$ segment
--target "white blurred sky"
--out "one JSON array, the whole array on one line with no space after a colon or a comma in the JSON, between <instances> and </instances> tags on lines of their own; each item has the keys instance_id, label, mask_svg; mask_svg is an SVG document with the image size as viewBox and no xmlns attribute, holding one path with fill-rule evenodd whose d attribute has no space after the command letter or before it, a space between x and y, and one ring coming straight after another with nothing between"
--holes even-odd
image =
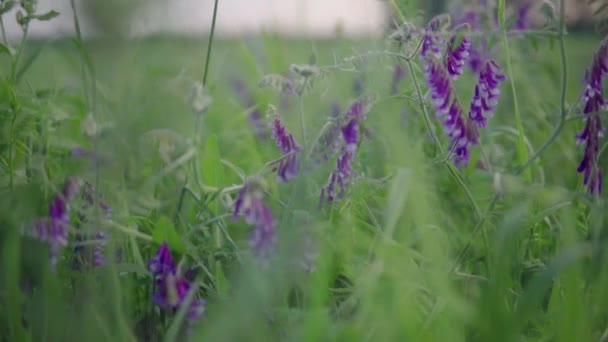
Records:
<instances>
[{"instance_id":1,"label":"white blurred sky","mask_svg":"<svg viewBox=\"0 0 608 342\"><path fill-rule=\"evenodd\" d=\"M332 35L339 24L345 33L353 35L369 35L379 32L386 17L386 3L379 0L219 0L217 31L218 35L235 35L258 31L262 29L278 31L284 34L326 36ZM136 14L131 34L140 35L159 32L183 33L194 34L207 32L211 22L213 0L145 0L151 4ZM32 24L30 32L33 37L42 38L53 38L74 34L69 0L39 0L39 12L54 9L61 13L60 17L48 22L36 22ZM20 30L14 19L14 13L7 14L5 22L9 36L14 39L20 35ZM80 15L85 36L95 32L86 18Z\"/></svg>"}]
</instances>

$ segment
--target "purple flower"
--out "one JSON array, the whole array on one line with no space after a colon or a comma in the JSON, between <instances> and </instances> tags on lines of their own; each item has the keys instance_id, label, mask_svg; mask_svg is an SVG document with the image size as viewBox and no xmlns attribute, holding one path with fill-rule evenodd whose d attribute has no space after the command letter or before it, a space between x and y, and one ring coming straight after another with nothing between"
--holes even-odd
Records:
<instances>
[{"instance_id":1,"label":"purple flower","mask_svg":"<svg viewBox=\"0 0 608 342\"><path fill-rule=\"evenodd\" d=\"M358 145L361 139L361 135L360 120L366 119L366 112L362 101L356 101L348 110L346 116L348 122L340 128L342 146L341 151L336 161L336 165L329 177L327 185L321 191L320 199L322 204L324 199L330 202L342 199L353 175L352 163L354 160Z\"/></svg>"},{"instance_id":2,"label":"purple flower","mask_svg":"<svg viewBox=\"0 0 608 342\"><path fill-rule=\"evenodd\" d=\"M584 130L577 136L578 144L585 144L584 155L576 171L584 174L584 185L587 186L589 193L593 194L597 193L598 195L602 193L603 174L597 163L600 145L599 141L603 134L600 117L596 115L587 117ZM583 112L587 115L596 112L607 105L600 95L596 95L588 101Z\"/></svg>"},{"instance_id":3,"label":"purple flower","mask_svg":"<svg viewBox=\"0 0 608 342\"><path fill-rule=\"evenodd\" d=\"M453 80L457 79L457 78L463 74L463 68L469 56L472 43L471 38L465 35L461 36L457 35L452 36L448 45L447 52L445 60L445 66Z\"/></svg>"},{"instance_id":4,"label":"purple flower","mask_svg":"<svg viewBox=\"0 0 608 342\"><path fill-rule=\"evenodd\" d=\"M603 87L602 82L605 76L608 75L608 41L604 41L598 50L594 55L592 65L586 70L585 77L585 91L582 99L587 102L598 93L602 96Z\"/></svg>"},{"instance_id":5,"label":"purple flower","mask_svg":"<svg viewBox=\"0 0 608 342\"><path fill-rule=\"evenodd\" d=\"M359 140L359 124L357 120L353 118L341 129L343 138L345 143L345 150L350 153L354 153L356 151Z\"/></svg>"},{"instance_id":6,"label":"purple flower","mask_svg":"<svg viewBox=\"0 0 608 342\"><path fill-rule=\"evenodd\" d=\"M462 114L462 108L452 88L449 72L443 66L434 59L429 59L425 68L425 73L433 104L437 112L437 116L443 119L444 132L451 140L454 150L452 157L456 165L459 166L468 163L470 156L469 148L478 143L478 132L466 119Z\"/></svg>"},{"instance_id":7,"label":"purple flower","mask_svg":"<svg viewBox=\"0 0 608 342\"><path fill-rule=\"evenodd\" d=\"M598 164L600 140L603 136L603 131L600 117L597 112L607 109L608 105L606 101L603 97L603 87L602 83L603 79L608 73L608 43L604 41L594 56L592 64L587 70L585 76L585 89L583 94L585 122L584 130L577 137L577 141L579 145L585 145L584 155L582 160L577 169L578 172L584 174L584 184L588 189L591 194L601 194L603 189L603 173Z\"/></svg>"},{"instance_id":8,"label":"purple flower","mask_svg":"<svg viewBox=\"0 0 608 342\"><path fill-rule=\"evenodd\" d=\"M278 174L277 179L280 182L287 182L298 175L299 167L299 162L297 154L300 149L293 136L285 127L281 121L279 116L276 114L271 125L272 131L272 138L275 139L277 145L281 150L283 156L276 168Z\"/></svg>"},{"instance_id":9,"label":"purple flower","mask_svg":"<svg viewBox=\"0 0 608 342\"><path fill-rule=\"evenodd\" d=\"M95 233L94 237L97 243L93 248L92 256L93 258L93 267L99 267L104 266L106 261L105 258L105 251L106 237L104 232L100 231Z\"/></svg>"},{"instance_id":10,"label":"purple flower","mask_svg":"<svg viewBox=\"0 0 608 342\"><path fill-rule=\"evenodd\" d=\"M183 275L176 275L174 271L160 275L156 280L157 291L153 295L153 299L155 303L164 309L172 308L176 309L183 301L191 287L190 283L186 279Z\"/></svg>"},{"instance_id":11,"label":"purple flower","mask_svg":"<svg viewBox=\"0 0 608 342\"><path fill-rule=\"evenodd\" d=\"M437 116L442 116L449 113L453 93L449 75L443 66L433 59L429 59L425 66L425 74L427 81L427 85L430 89L430 93L433 104L437 112Z\"/></svg>"},{"instance_id":12,"label":"purple flower","mask_svg":"<svg viewBox=\"0 0 608 342\"><path fill-rule=\"evenodd\" d=\"M337 159L335 168L330 175L327 185L321 190L321 201L324 197L329 203L343 198L347 187L350 181L353 171L351 165L355 154L344 151ZM339 188L337 193L335 190Z\"/></svg>"},{"instance_id":13,"label":"purple flower","mask_svg":"<svg viewBox=\"0 0 608 342\"><path fill-rule=\"evenodd\" d=\"M449 112L444 121L445 132L447 136L451 138L454 150L453 158L454 162L457 166L466 165L470 158L470 147L478 144L479 133L475 127L469 124L469 121L466 121L462 114L462 108L458 101L454 100L451 105Z\"/></svg>"},{"instance_id":14,"label":"purple flower","mask_svg":"<svg viewBox=\"0 0 608 342\"><path fill-rule=\"evenodd\" d=\"M532 5L532 0L523 0L518 6L516 12L516 20L513 27L516 30L525 30L531 27L529 15Z\"/></svg>"},{"instance_id":15,"label":"purple flower","mask_svg":"<svg viewBox=\"0 0 608 342\"><path fill-rule=\"evenodd\" d=\"M49 217L39 219L30 230L30 235L41 241L47 242L49 246L49 259L52 266L56 265L58 256L62 248L68 245L70 218L70 214L69 201L73 200L80 189L81 183L79 178L73 177L67 181L61 193L55 196L49 205Z\"/></svg>"},{"instance_id":16,"label":"purple flower","mask_svg":"<svg viewBox=\"0 0 608 342\"><path fill-rule=\"evenodd\" d=\"M260 260L268 260L274 252L276 244L276 225L272 213L268 207L262 203L256 210L258 217L253 230L250 236L250 246Z\"/></svg>"},{"instance_id":17,"label":"purple flower","mask_svg":"<svg viewBox=\"0 0 608 342\"><path fill-rule=\"evenodd\" d=\"M506 76L501 73L502 69L495 61L491 60L486 62L479 75L478 83L475 87L473 99L472 99L470 108L469 117L478 127L487 127L487 119L493 115L496 106L500 95L500 86L503 81L506 80Z\"/></svg>"},{"instance_id":18,"label":"purple flower","mask_svg":"<svg viewBox=\"0 0 608 342\"><path fill-rule=\"evenodd\" d=\"M150 259L148 263L148 268L153 275L158 276L168 273L175 273L176 267L173 261L170 250L168 245L165 241L159 248L155 256Z\"/></svg>"},{"instance_id":19,"label":"purple flower","mask_svg":"<svg viewBox=\"0 0 608 342\"><path fill-rule=\"evenodd\" d=\"M186 319L190 322L195 322L199 320L202 316L204 314L206 302L204 299L194 299L191 303L186 315Z\"/></svg>"},{"instance_id":20,"label":"purple flower","mask_svg":"<svg viewBox=\"0 0 608 342\"><path fill-rule=\"evenodd\" d=\"M178 273L172 259L168 245L165 241L160 247L154 257L149 260L148 267L155 279L156 292L152 296L155 303L164 309L171 309L176 310L180 308L189 292L194 290L191 284L183 274ZM189 305L186 316L187 320L192 323L200 318L204 311L205 300L200 299L193 299Z\"/></svg>"},{"instance_id":21,"label":"purple flower","mask_svg":"<svg viewBox=\"0 0 608 342\"><path fill-rule=\"evenodd\" d=\"M365 119L366 118L366 114L363 101L356 101L348 109L346 114L347 118Z\"/></svg>"},{"instance_id":22,"label":"purple flower","mask_svg":"<svg viewBox=\"0 0 608 342\"><path fill-rule=\"evenodd\" d=\"M401 65L397 64L394 69L393 71L391 85L391 95L395 95L399 92L398 91L399 84L401 81L405 76L405 71L403 67Z\"/></svg>"},{"instance_id":23,"label":"purple flower","mask_svg":"<svg viewBox=\"0 0 608 342\"><path fill-rule=\"evenodd\" d=\"M61 220L56 220L43 218L36 221L36 222L31 229L30 234L33 237L41 241L48 243L49 249L49 260L52 267L55 267L57 263L59 254L62 248L68 245L68 228L69 222Z\"/></svg>"},{"instance_id":24,"label":"purple flower","mask_svg":"<svg viewBox=\"0 0 608 342\"><path fill-rule=\"evenodd\" d=\"M429 57L434 57L440 59L442 54L444 43L445 45L445 39L438 35L442 29L445 25L446 18L450 18L443 15L440 15L433 18L428 24L424 32L422 39L422 44L420 57L423 61Z\"/></svg>"},{"instance_id":25,"label":"purple flower","mask_svg":"<svg viewBox=\"0 0 608 342\"><path fill-rule=\"evenodd\" d=\"M276 248L277 239L276 234L276 223L271 211L263 201L263 193L259 186L255 180L249 180L243 187L236 198L233 219L237 219L239 215L242 215L247 223L254 226L254 229L250 236L250 244L257 258L264 261L268 260L274 252Z\"/></svg>"},{"instance_id":26,"label":"purple flower","mask_svg":"<svg viewBox=\"0 0 608 342\"><path fill-rule=\"evenodd\" d=\"M49 215L51 220L58 221L69 221L69 208L67 204L67 198L63 196L55 196L51 202L49 206Z\"/></svg>"}]
</instances>

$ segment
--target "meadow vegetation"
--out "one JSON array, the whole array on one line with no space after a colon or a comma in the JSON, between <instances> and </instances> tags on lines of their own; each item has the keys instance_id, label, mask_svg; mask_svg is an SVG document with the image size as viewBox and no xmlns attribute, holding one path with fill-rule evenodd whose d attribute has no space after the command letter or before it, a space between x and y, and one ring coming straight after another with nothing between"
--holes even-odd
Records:
<instances>
[{"instance_id":1,"label":"meadow vegetation","mask_svg":"<svg viewBox=\"0 0 608 342\"><path fill-rule=\"evenodd\" d=\"M545 9L547 26L534 28L508 14L503 0L493 5L429 19L396 13L397 21L381 39L357 39L339 36L324 40L289 39L269 33L228 40L160 36L138 40L82 40L75 15L73 40L4 42L0 47L0 341L186 340L231 341L245 340L512 341L608 341L608 269L606 203L601 184L606 144L600 125L606 111L601 82L608 71L608 47L597 32L567 32L560 0ZM52 20L54 13L37 13L34 1L17 2L25 36L30 20ZM1 0L1 13L12 2Z\"/></svg>"}]
</instances>

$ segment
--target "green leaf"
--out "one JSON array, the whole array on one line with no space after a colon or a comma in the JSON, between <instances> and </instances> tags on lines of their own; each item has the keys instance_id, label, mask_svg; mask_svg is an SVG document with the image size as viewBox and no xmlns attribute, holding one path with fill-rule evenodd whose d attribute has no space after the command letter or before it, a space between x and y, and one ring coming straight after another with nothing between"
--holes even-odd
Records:
<instances>
[{"instance_id":1,"label":"green leaf","mask_svg":"<svg viewBox=\"0 0 608 342\"><path fill-rule=\"evenodd\" d=\"M214 134L209 137L206 142L202 162L202 171L203 183L209 186L216 187L220 186L222 180L221 159L217 141L217 136ZM217 201L211 204L210 209L214 211L217 214L219 207Z\"/></svg>"},{"instance_id":2,"label":"green leaf","mask_svg":"<svg viewBox=\"0 0 608 342\"><path fill-rule=\"evenodd\" d=\"M40 21L48 21L58 16L59 16L60 13L56 11L52 10L48 12L43 14L35 15L32 17Z\"/></svg>"},{"instance_id":3,"label":"green leaf","mask_svg":"<svg viewBox=\"0 0 608 342\"><path fill-rule=\"evenodd\" d=\"M169 218L165 216L161 216L154 226L153 233L153 237L154 241L160 244L164 242L168 243L171 250L181 253L185 252L185 247L180 236L175 229L173 222Z\"/></svg>"}]
</instances>

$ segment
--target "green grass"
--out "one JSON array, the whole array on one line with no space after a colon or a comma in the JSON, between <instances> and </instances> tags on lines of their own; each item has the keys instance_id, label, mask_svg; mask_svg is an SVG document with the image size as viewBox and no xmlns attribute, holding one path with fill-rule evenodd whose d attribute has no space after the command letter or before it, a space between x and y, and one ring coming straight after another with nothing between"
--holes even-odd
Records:
<instances>
[{"instance_id":1,"label":"green grass","mask_svg":"<svg viewBox=\"0 0 608 342\"><path fill-rule=\"evenodd\" d=\"M231 203L208 187L220 189L243 183L242 175L252 176L281 154L272 141L257 139L247 120L248 113L230 87L231 78L239 77L250 87L261 110L275 104L290 131L301 141L296 97L281 106L281 96L256 86L262 75L285 72L291 63L306 64L314 57L317 65L328 66L348 56L386 49L385 41L340 39L320 41L291 40L269 35L214 43L207 89L214 102L203 116L201 136L194 136L195 117L189 105L190 80L202 80L207 44L202 40L166 37L124 42L95 41L85 44L95 66L96 121L102 129L96 148L107 158L100 166L98 187L114 210L113 219L121 228L100 221L82 222L84 232L102 228L109 235L108 256L119 250L123 258L98 269L71 267L72 247L64 249L56 273L50 272L44 244L20 235L20 229L46 213L48 202L67 177L76 174L94 183L98 176L91 163L68 156L71 147L93 148L93 142L81 132L88 110L81 78L81 57L71 41L28 43L24 59L38 53L13 94L3 79L2 99L18 96L19 109L12 133L31 148L16 148L14 184L10 187L3 164L0 227L0 340L162 340L174 320L151 302L152 281L145 265L163 239L169 239L176 259L198 270L199 295L208 301L205 316L192 332L197 340L270 340L555 341L606 341L608 325L608 260L606 256L605 201L586 196L576 169L583 150L575 145L575 136L582 128L582 120L568 121L556 141L529 168L529 177L511 174L518 164L518 143L523 137L529 156L549 137L560 116L560 59L556 42L540 40L536 51L528 41L511 40L512 77L516 83L523 135L517 126L509 83L503 84L499 108L480 138L492 172L474 167L483 158L476 148L470 166L459 171L471 199L442 163L427 135L419 107L403 98L389 97L390 79L395 60L382 56L357 60L355 67L365 81L365 93L376 100L364 123L371 136L362 143L354 165L358 175L343 201L318 209L319 194L335 162L331 161L285 185L276 183L273 175L266 176L266 199L278 222L279 252L268 270L253 262L247 238L252 228L242 221L230 221ZM345 109L353 99L353 70L334 70L319 78L302 98L307 135L314 138L326 122L333 101ZM574 106L580 94L583 74L601 38L576 32L566 40L569 68L566 103ZM299 265L306 247L304 235L311 237L316 256L314 273L306 273ZM476 79L467 74L456 83L461 102L467 109ZM184 179L201 201L186 196L177 222L173 222ZM402 95L417 96L409 74L399 87ZM166 164L159 155L159 142L175 145ZM174 163L194 146L197 163ZM2 142L10 134L6 117L2 117ZM449 144L441 131L437 133L445 151ZM192 165L206 188L198 187ZM426 93L422 73L415 76ZM472 202L481 209L481 219L475 212ZM505 66L502 51L496 59Z\"/></svg>"}]
</instances>

